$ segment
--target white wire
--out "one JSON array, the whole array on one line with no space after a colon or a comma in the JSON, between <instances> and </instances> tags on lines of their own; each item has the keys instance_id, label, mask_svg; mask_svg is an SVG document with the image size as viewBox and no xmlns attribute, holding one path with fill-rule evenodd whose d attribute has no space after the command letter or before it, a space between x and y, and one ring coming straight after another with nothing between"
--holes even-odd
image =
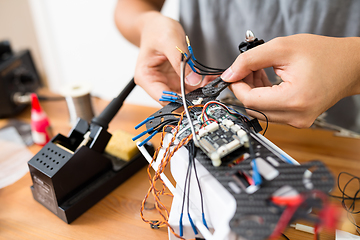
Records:
<instances>
[{"instance_id":1,"label":"white wire","mask_svg":"<svg viewBox=\"0 0 360 240\"><path fill-rule=\"evenodd\" d=\"M172 184L170 180L168 179L164 173L162 173L160 174L161 178L170 191L173 195L178 195L180 198L181 196L176 189ZM152 160L152 158L144 146L139 147L140 141L136 143L136 144L138 148L142 154L149 163L150 164ZM155 161L153 161L152 165L151 165L154 170L157 171L159 166L159 164Z\"/></svg>"},{"instance_id":2,"label":"white wire","mask_svg":"<svg viewBox=\"0 0 360 240\"><path fill-rule=\"evenodd\" d=\"M185 64L186 64L184 60L182 58L180 65L180 69L181 75L180 73L181 87L182 100L184 108L184 109L186 113L189 125L193 135L193 140L196 147L200 146L197 137L196 139L196 135L192 120L191 119L186 101L185 90Z\"/></svg>"}]
</instances>

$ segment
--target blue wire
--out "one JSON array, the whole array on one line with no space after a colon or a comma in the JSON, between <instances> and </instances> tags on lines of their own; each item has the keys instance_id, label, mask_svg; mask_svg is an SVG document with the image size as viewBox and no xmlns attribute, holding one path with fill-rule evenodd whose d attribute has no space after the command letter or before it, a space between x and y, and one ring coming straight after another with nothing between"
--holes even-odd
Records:
<instances>
[{"instance_id":1,"label":"blue wire","mask_svg":"<svg viewBox=\"0 0 360 240\"><path fill-rule=\"evenodd\" d=\"M182 224L183 213L180 214L179 229L180 233L179 234L182 238L183 235L183 222Z\"/></svg>"},{"instance_id":2,"label":"blue wire","mask_svg":"<svg viewBox=\"0 0 360 240\"><path fill-rule=\"evenodd\" d=\"M192 60L196 61L196 59L193 53L192 47L190 46L188 46L188 49L191 55Z\"/></svg>"},{"instance_id":3,"label":"blue wire","mask_svg":"<svg viewBox=\"0 0 360 240\"><path fill-rule=\"evenodd\" d=\"M175 102L175 100L168 99L160 98L159 101L164 101Z\"/></svg>"},{"instance_id":4,"label":"blue wire","mask_svg":"<svg viewBox=\"0 0 360 240\"><path fill-rule=\"evenodd\" d=\"M153 130L153 126L152 128L150 128L147 130L132 138L133 142L134 141L141 137L147 133Z\"/></svg>"},{"instance_id":5,"label":"blue wire","mask_svg":"<svg viewBox=\"0 0 360 240\"><path fill-rule=\"evenodd\" d=\"M154 116L150 117L149 117L144 120L137 125L136 124L135 129L137 129L141 127L141 126L147 122L152 119L154 119Z\"/></svg>"},{"instance_id":6,"label":"blue wire","mask_svg":"<svg viewBox=\"0 0 360 240\"><path fill-rule=\"evenodd\" d=\"M154 136L159 132L155 130L155 131L142 142L139 144L139 147L141 147L147 142Z\"/></svg>"},{"instance_id":7,"label":"blue wire","mask_svg":"<svg viewBox=\"0 0 360 240\"><path fill-rule=\"evenodd\" d=\"M250 120L250 118L244 114L241 113L232 108L228 107L229 109L244 117L249 120Z\"/></svg>"},{"instance_id":8,"label":"blue wire","mask_svg":"<svg viewBox=\"0 0 360 240\"><path fill-rule=\"evenodd\" d=\"M178 96L178 94L170 91L163 91L163 94L167 94L175 96Z\"/></svg>"},{"instance_id":9,"label":"blue wire","mask_svg":"<svg viewBox=\"0 0 360 240\"><path fill-rule=\"evenodd\" d=\"M281 156L285 161L286 162L290 164L294 165L294 164L289 158L282 154L281 155Z\"/></svg>"},{"instance_id":10,"label":"blue wire","mask_svg":"<svg viewBox=\"0 0 360 240\"><path fill-rule=\"evenodd\" d=\"M202 219L203 223L207 229L209 229L206 222L204 212L202 214Z\"/></svg>"},{"instance_id":11,"label":"blue wire","mask_svg":"<svg viewBox=\"0 0 360 240\"><path fill-rule=\"evenodd\" d=\"M262 179L259 172L257 166L256 161L254 158L251 163L252 165L253 170L253 174L252 177L255 185L257 186L261 184L262 183Z\"/></svg>"},{"instance_id":12,"label":"blue wire","mask_svg":"<svg viewBox=\"0 0 360 240\"><path fill-rule=\"evenodd\" d=\"M195 68L194 69L194 64L190 58L190 61L187 62L190 67L192 70L192 71L196 73L197 72ZM184 54L187 59L187 55L185 52Z\"/></svg>"},{"instance_id":13,"label":"blue wire","mask_svg":"<svg viewBox=\"0 0 360 240\"><path fill-rule=\"evenodd\" d=\"M166 95L162 95L162 97L160 98L173 100L177 100L180 98Z\"/></svg>"},{"instance_id":14,"label":"blue wire","mask_svg":"<svg viewBox=\"0 0 360 240\"><path fill-rule=\"evenodd\" d=\"M196 228L191 217L190 218L190 214L188 212L188 216L190 223L195 235L199 234L198 233Z\"/></svg>"}]
</instances>

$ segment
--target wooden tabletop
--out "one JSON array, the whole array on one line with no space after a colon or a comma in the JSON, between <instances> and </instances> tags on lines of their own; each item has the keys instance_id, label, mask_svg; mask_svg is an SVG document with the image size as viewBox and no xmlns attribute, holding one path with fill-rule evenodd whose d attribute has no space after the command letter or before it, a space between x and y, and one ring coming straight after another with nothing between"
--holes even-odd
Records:
<instances>
[{"instance_id":1,"label":"wooden tabletop","mask_svg":"<svg viewBox=\"0 0 360 240\"><path fill-rule=\"evenodd\" d=\"M32 183L29 173L13 184L0 190L0 239L151 239L168 239L167 229L152 229L142 221L139 212L141 203L149 187L146 168L144 168L104 198L72 223L68 225L34 199L30 190ZM360 176L360 140L340 137L335 137L331 131L314 129L297 129L284 125L270 124L266 137L295 159L301 163L316 159L324 162L335 176L344 171ZM133 127L138 123L156 111L156 108L137 106L125 103L122 108L109 125L109 133L120 128L136 135L139 133ZM44 101L40 103L48 115L55 133L68 134L70 129L66 101ZM313 239L313 235L288 228L285 233L290 239ZM355 229L347 219L343 210L338 228L355 234ZM98 113L107 105L108 101L94 98L93 102L95 113ZM30 116L30 109L26 109L16 118L29 122ZM321 233L321 239L334 239L334 233ZM34 145L29 148L34 154L42 148ZM171 207L171 197L163 200L167 206ZM155 137L152 142L156 147L159 143L159 137ZM349 189L355 192L359 186L353 185ZM339 194L338 190L334 189L334 194ZM0 120L1 125L7 120ZM154 212L148 211L149 216ZM339 201L333 200L339 205ZM356 219L360 222L360 218Z\"/></svg>"}]
</instances>

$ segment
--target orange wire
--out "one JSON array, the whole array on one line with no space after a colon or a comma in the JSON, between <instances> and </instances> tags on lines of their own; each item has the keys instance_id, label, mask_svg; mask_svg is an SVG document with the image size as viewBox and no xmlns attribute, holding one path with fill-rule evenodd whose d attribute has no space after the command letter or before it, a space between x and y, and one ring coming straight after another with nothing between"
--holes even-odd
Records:
<instances>
[{"instance_id":1,"label":"orange wire","mask_svg":"<svg viewBox=\"0 0 360 240\"><path fill-rule=\"evenodd\" d=\"M151 166L157 158L161 148L163 148L164 142L165 130L166 128L164 126L160 142L160 145L155 152L153 157L147 169L148 176L149 178L150 186L142 202L140 212L141 217L143 221L147 223L154 224L154 221L147 220L144 215L145 204L151 193L153 195L155 202L155 206L162 220L155 221L157 227L168 227L170 230L177 238L184 239L175 232L168 222L169 213L166 207L161 201L160 197L164 195L168 195L172 196L172 193L165 193L166 187L160 175L164 171L170 160L177 150L188 143L192 138L192 134L183 139L171 150L171 146L172 147L184 116L185 112L183 112L180 117L177 127L166 125L166 127L170 127L174 129L173 135L170 141L158 166L158 168L152 177L150 170ZM162 187L159 190L156 186L157 181L160 181ZM202 105L196 105L189 108L204 106Z\"/></svg>"}]
</instances>

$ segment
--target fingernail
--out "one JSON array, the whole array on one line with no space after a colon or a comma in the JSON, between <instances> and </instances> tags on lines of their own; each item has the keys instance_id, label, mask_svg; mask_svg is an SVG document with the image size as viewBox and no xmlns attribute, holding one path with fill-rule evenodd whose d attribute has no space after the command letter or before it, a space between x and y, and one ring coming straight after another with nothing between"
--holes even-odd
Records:
<instances>
[{"instance_id":1,"label":"fingernail","mask_svg":"<svg viewBox=\"0 0 360 240\"><path fill-rule=\"evenodd\" d=\"M192 86L196 86L200 84L202 80L202 76L201 75L194 73L196 72L191 72L191 73L187 75L185 79L187 83L188 84Z\"/></svg>"},{"instance_id":2,"label":"fingernail","mask_svg":"<svg viewBox=\"0 0 360 240\"><path fill-rule=\"evenodd\" d=\"M233 72L230 66L221 76L221 79L225 80L229 80L233 74Z\"/></svg>"}]
</instances>

